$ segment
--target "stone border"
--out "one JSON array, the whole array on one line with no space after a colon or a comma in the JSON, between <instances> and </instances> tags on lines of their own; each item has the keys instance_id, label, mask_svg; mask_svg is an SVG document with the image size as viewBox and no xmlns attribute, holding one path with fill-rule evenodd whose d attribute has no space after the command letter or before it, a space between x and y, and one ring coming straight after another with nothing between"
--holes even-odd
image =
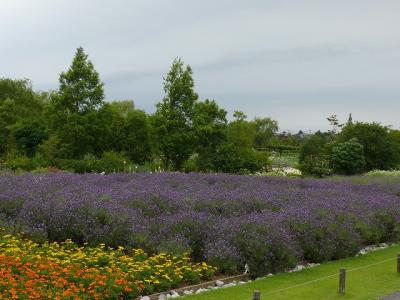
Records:
<instances>
[{"instance_id":1,"label":"stone border","mask_svg":"<svg viewBox=\"0 0 400 300\"><path fill-rule=\"evenodd\" d=\"M181 296L203 292L210 289L215 289L232 286L236 285L237 281L243 282L249 278L248 274L242 274L240 275L232 276L218 279L198 284L175 289L173 290L159 293L140 297L136 298L138 300L159 300L172 298L176 298Z\"/></svg>"}]
</instances>

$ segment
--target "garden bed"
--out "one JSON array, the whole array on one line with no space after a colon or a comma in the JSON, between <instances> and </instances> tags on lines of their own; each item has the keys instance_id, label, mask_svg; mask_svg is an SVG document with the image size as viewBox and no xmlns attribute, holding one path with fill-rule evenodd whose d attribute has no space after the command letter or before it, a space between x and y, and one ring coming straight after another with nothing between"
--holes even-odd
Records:
<instances>
[{"instance_id":1,"label":"garden bed","mask_svg":"<svg viewBox=\"0 0 400 300\"><path fill-rule=\"evenodd\" d=\"M23 230L26 236L36 241L64 241L69 238L79 245L87 244L94 247L100 243L114 247L122 246L128 249L142 249L148 253L164 252L179 255L187 252L194 262L204 262L217 267L222 274L243 274L245 263L250 266L251 276L256 277L289 269L304 261L316 263L354 255L366 245L399 240L400 208L400 185L397 181L389 184L355 184L345 181L334 182L325 180L274 178L258 176L239 176L219 174L192 174L170 173L144 174L83 175L58 173L0 177L0 221L11 230Z\"/></svg>"}]
</instances>

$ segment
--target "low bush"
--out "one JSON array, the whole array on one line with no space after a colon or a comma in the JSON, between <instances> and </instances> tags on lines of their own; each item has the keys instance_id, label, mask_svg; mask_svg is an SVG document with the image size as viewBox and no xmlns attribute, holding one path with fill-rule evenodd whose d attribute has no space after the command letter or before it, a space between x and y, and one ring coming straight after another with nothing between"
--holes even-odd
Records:
<instances>
[{"instance_id":1,"label":"low bush","mask_svg":"<svg viewBox=\"0 0 400 300\"><path fill-rule=\"evenodd\" d=\"M14 155L16 156L9 156L6 160L4 167L11 170L16 171L29 171L35 169L37 166L34 160L26 156Z\"/></svg>"}]
</instances>

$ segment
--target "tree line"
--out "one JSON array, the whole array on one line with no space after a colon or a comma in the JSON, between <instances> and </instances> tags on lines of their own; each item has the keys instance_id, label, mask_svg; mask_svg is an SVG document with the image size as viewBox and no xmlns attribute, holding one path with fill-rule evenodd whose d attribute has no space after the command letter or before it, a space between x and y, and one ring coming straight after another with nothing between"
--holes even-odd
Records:
<instances>
[{"instance_id":1,"label":"tree line","mask_svg":"<svg viewBox=\"0 0 400 300\"><path fill-rule=\"evenodd\" d=\"M34 92L30 81L0 78L0 168L31 170L50 166L75 172L150 171L156 170L218 172L246 174L268 170L271 166L270 152L294 151L299 153L299 166L303 174L317 176L336 174L352 175L375 169L387 170L400 167L400 131L377 123L353 122L351 115L345 124L340 124L335 114L328 118L332 128L326 132L319 131L314 134L306 134L300 130L297 134L278 133L278 122L268 117L255 118L250 121L242 111L235 111L230 122L227 118L227 112L211 99L200 99L195 89L192 69L179 58L175 59L163 80L164 96L156 105L156 113L150 114L136 108L132 100L106 102L103 82L82 46L76 52L69 69L59 75L59 87L56 91Z\"/></svg>"},{"instance_id":2,"label":"tree line","mask_svg":"<svg viewBox=\"0 0 400 300\"><path fill-rule=\"evenodd\" d=\"M400 168L400 130L393 129L389 126L384 126L375 122L370 123L364 122L354 122L351 113L346 123L340 124L335 114L327 118L331 125L332 129L326 132L317 132L306 139L303 144L300 151L299 162L301 170L305 174L321 177L333 174L350 175L359 174L373 170L388 170Z\"/></svg>"},{"instance_id":3,"label":"tree line","mask_svg":"<svg viewBox=\"0 0 400 300\"><path fill-rule=\"evenodd\" d=\"M249 121L243 112L235 111L233 121L227 121L227 111L219 107L216 101L208 99L200 100L195 90L192 69L179 58L175 59L163 81L165 96L157 103L155 114L149 114L136 108L132 100L115 101L109 102L105 101L104 84L85 51L81 47L76 50L71 66L59 75L59 87L56 91L38 92L33 91L31 82L27 80L0 79L0 155L3 166L13 169L21 168L27 170L49 166L81 172L121 170L135 165L135 168L172 170L177 171L208 171L238 173L255 172L269 166L268 153L265 149L272 143L279 144L277 121L267 118L256 118Z\"/></svg>"}]
</instances>

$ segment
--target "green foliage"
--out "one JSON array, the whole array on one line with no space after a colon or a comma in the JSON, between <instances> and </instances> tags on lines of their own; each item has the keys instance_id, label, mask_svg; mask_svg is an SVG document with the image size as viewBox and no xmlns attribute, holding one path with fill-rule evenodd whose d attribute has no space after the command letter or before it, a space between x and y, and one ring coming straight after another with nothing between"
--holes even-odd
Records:
<instances>
[{"instance_id":1,"label":"green foliage","mask_svg":"<svg viewBox=\"0 0 400 300\"><path fill-rule=\"evenodd\" d=\"M17 80L2 78L0 78L0 155L3 155L14 150L15 146L11 131L12 127L19 121L35 119L39 117L42 111L43 105L40 97L33 92L31 82L28 80Z\"/></svg>"},{"instance_id":2,"label":"green foliage","mask_svg":"<svg viewBox=\"0 0 400 300\"><path fill-rule=\"evenodd\" d=\"M194 90L193 70L180 59L175 59L164 81L165 96L157 106L156 114L149 116L143 111L135 109L133 100L116 101L109 103L104 102L103 83L85 51L81 47L76 50L71 66L59 76L59 91L34 93L31 84L28 80L0 79L0 156L6 157L13 169L25 168L25 169L54 167L77 172L95 172L121 170L133 171L142 170L158 171L162 170L213 171L243 173L253 173L265 169L269 164L268 153L254 149L263 146L272 139L277 129L277 122L267 118L257 118L253 121L248 121L244 112L236 111L234 115L235 120L228 125L225 110L219 107L214 100L198 101L198 96ZM136 164L128 166L128 161ZM127 164L121 167L124 160Z\"/></svg>"},{"instance_id":3,"label":"green foliage","mask_svg":"<svg viewBox=\"0 0 400 300\"><path fill-rule=\"evenodd\" d=\"M33 160L26 156L16 155L8 155L6 158L5 168L15 171L29 171L35 169L37 166Z\"/></svg>"},{"instance_id":4,"label":"green foliage","mask_svg":"<svg viewBox=\"0 0 400 300\"><path fill-rule=\"evenodd\" d=\"M302 173L319 177L323 177L331 174L331 170L329 166L329 147L328 142L330 141L330 137L328 134L324 134L318 131L317 133L309 137L304 143L301 148L300 152L299 161L300 169Z\"/></svg>"},{"instance_id":5,"label":"green foliage","mask_svg":"<svg viewBox=\"0 0 400 300\"><path fill-rule=\"evenodd\" d=\"M68 151L69 151L61 141L56 135L51 135L48 139L44 141L39 145L38 144L37 150L36 157L42 161L41 166L56 166L56 159L64 158L68 157Z\"/></svg>"},{"instance_id":6,"label":"green foliage","mask_svg":"<svg viewBox=\"0 0 400 300\"><path fill-rule=\"evenodd\" d=\"M104 106L104 98L103 83L99 80L99 75L90 61L82 48L78 48L71 66L67 72L61 73L59 78L60 84L59 93L52 96L48 110L50 129L51 134L57 136L63 149L63 154L64 158L68 158L81 159L87 153L92 153L100 156L103 151L109 150L107 146L108 139L111 133L109 126L111 122L112 113L110 108Z\"/></svg>"},{"instance_id":7,"label":"green foliage","mask_svg":"<svg viewBox=\"0 0 400 300\"><path fill-rule=\"evenodd\" d=\"M264 170L270 166L269 153L265 151L258 151L254 149L254 144L256 136L256 127L253 122L248 122L246 116L243 112L237 111L234 114L234 121L229 123L226 129L226 139L214 148L216 148L215 154L211 156L212 163L215 171L229 173L250 174L255 172Z\"/></svg>"},{"instance_id":8,"label":"green foliage","mask_svg":"<svg viewBox=\"0 0 400 300\"><path fill-rule=\"evenodd\" d=\"M112 151L108 151L103 153L101 159L96 162L95 169L98 172L102 172L102 171L110 173L111 172L121 172L126 171L127 165L131 164L130 163L129 159L125 156L123 154Z\"/></svg>"},{"instance_id":9,"label":"green foliage","mask_svg":"<svg viewBox=\"0 0 400 300\"><path fill-rule=\"evenodd\" d=\"M131 160L136 163L142 164L151 158L151 149L150 132L150 128L147 115L144 111L135 110L128 113L125 121L125 125L124 129L125 133L124 142L124 146L122 147L122 151L126 152Z\"/></svg>"},{"instance_id":10,"label":"green foliage","mask_svg":"<svg viewBox=\"0 0 400 300\"><path fill-rule=\"evenodd\" d=\"M111 149L118 152L125 152L131 161L137 164L144 164L152 158L152 151L151 128L148 115L144 111L135 109L133 101L124 101L122 102L112 102L109 106L112 113L109 123L110 134L106 143L111 146Z\"/></svg>"},{"instance_id":11,"label":"green foliage","mask_svg":"<svg viewBox=\"0 0 400 300\"><path fill-rule=\"evenodd\" d=\"M234 120L229 124L227 132L227 138L230 143L239 148L252 148L254 144L256 133L256 129L251 122L248 122L246 117L243 112L236 111L234 114Z\"/></svg>"},{"instance_id":12,"label":"green foliage","mask_svg":"<svg viewBox=\"0 0 400 300\"><path fill-rule=\"evenodd\" d=\"M89 166L85 160L71 159L59 159L55 161L55 166L63 170L70 171L68 172L82 173L91 172L90 166Z\"/></svg>"},{"instance_id":13,"label":"green foliage","mask_svg":"<svg viewBox=\"0 0 400 300\"><path fill-rule=\"evenodd\" d=\"M195 133L196 145L195 150L198 155L196 158L196 171L208 171L216 169L212 160L215 156L217 147L226 139L226 133L227 123L226 116L227 112L224 110L219 108L215 101L211 101L207 99L205 101L196 103L194 107L193 125Z\"/></svg>"},{"instance_id":14,"label":"green foliage","mask_svg":"<svg viewBox=\"0 0 400 300\"><path fill-rule=\"evenodd\" d=\"M246 147L238 147L231 143L224 143L218 148L216 153L213 159L213 164L215 167L215 171L220 172L229 173L250 174L262 170L267 169L270 165L269 156L268 152L254 150L254 149Z\"/></svg>"},{"instance_id":15,"label":"green foliage","mask_svg":"<svg viewBox=\"0 0 400 300\"><path fill-rule=\"evenodd\" d=\"M340 143L333 147L332 152L332 163L334 171L338 174L349 175L359 174L363 172L365 165L365 161L363 147L355 137L343 143Z\"/></svg>"},{"instance_id":16,"label":"green foliage","mask_svg":"<svg viewBox=\"0 0 400 300\"><path fill-rule=\"evenodd\" d=\"M93 155L89 154L85 155L84 159L60 159L54 160L54 165L60 169L78 173L96 172L100 173L103 172L107 173L120 172L128 172L131 165L131 163L127 157L123 154L111 151L103 152L102 158L98 158Z\"/></svg>"},{"instance_id":17,"label":"green foliage","mask_svg":"<svg viewBox=\"0 0 400 300\"><path fill-rule=\"evenodd\" d=\"M254 144L255 148L260 149L258 148L263 148L263 149L269 146L273 138L277 132L278 130L278 125L277 121L273 120L270 118L256 118L252 121L255 127L256 134L255 132L255 139Z\"/></svg>"},{"instance_id":18,"label":"green foliage","mask_svg":"<svg viewBox=\"0 0 400 300\"><path fill-rule=\"evenodd\" d=\"M35 153L37 146L43 141L47 138L47 134L43 125L42 125L37 121L25 120L27 121L20 121L13 125L11 131L15 141L17 148L25 155L29 157L33 157Z\"/></svg>"},{"instance_id":19,"label":"green foliage","mask_svg":"<svg viewBox=\"0 0 400 300\"><path fill-rule=\"evenodd\" d=\"M188 159L194 148L194 134L193 123L194 107L198 97L194 90L194 81L192 75L192 69L188 65L185 67L182 59L175 59L168 74L164 80L164 90L166 94L162 101L157 104L157 109L152 121L159 148L162 154L166 169L172 167L177 170L181 169L184 162Z\"/></svg>"},{"instance_id":20,"label":"green foliage","mask_svg":"<svg viewBox=\"0 0 400 300\"><path fill-rule=\"evenodd\" d=\"M348 123L342 130L338 137L338 143L350 140L352 138L356 138L363 147L366 164L365 167L367 172L374 169L389 170L397 167L400 162L400 145L399 140L396 136L388 127L380 125L379 123L370 123L357 122L353 123Z\"/></svg>"},{"instance_id":21,"label":"green foliage","mask_svg":"<svg viewBox=\"0 0 400 300\"><path fill-rule=\"evenodd\" d=\"M76 52L75 56L71 65L67 72L61 72L59 80L60 84L58 104L59 108L70 113L76 113L100 108L103 104L104 94L103 85L100 81L98 72L94 68L93 63L89 60L82 47L79 47Z\"/></svg>"},{"instance_id":22,"label":"green foliage","mask_svg":"<svg viewBox=\"0 0 400 300\"><path fill-rule=\"evenodd\" d=\"M119 101L114 101L109 104L112 111L119 116L123 118L126 118L128 114L135 111L135 107L134 102L133 100L123 100Z\"/></svg>"}]
</instances>

